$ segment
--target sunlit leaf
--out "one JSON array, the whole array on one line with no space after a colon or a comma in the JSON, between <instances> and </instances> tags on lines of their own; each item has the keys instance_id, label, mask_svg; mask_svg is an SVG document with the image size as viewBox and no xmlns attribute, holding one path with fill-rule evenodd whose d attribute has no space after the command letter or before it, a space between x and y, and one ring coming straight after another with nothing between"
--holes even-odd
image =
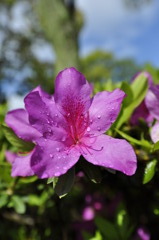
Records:
<instances>
[{"instance_id":1,"label":"sunlit leaf","mask_svg":"<svg viewBox=\"0 0 159 240\"><path fill-rule=\"evenodd\" d=\"M157 161L155 158L154 160L153 160L148 163L147 164L145 168L143 179L143 184L145 184L149 182L153 177L155 173Z\"/></svg>"}]
</instances>

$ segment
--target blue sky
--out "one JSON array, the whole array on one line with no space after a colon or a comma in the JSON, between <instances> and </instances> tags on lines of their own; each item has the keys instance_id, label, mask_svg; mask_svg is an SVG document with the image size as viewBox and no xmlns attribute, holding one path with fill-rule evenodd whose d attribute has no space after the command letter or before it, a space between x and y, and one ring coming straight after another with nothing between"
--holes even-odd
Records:
<instances>
[{"instance_id":1,"label":"blue sky","mask_svg":"<svg viewBox=\"0 0 159 240\"><path fill-rule=\"evenodd\" d=\"M83 12L85 20L85 25L80 35L80 55L86 55L96 49L102 49L113 52L118 58L129 57L133 58L139 63L151 62L154 66L159 67L159 0L152 0L152 2L148 4L143 5L140 9L134 10L126 7L123 0L100 0L96 1L88 0L76 0L76 6Z\"/></svg>"}]
</instances>

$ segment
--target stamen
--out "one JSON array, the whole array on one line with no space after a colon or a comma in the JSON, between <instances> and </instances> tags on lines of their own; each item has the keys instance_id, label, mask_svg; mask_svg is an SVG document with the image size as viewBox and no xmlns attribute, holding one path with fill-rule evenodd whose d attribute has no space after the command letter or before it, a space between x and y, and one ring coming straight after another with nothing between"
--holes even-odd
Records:
<instances>
[{"instance_id":1,"label":"stamen","mask_svg":"<svg viewBox=\"0 0 159 240\"><path fill-rule=\"evenodd\" d=\"M90 150L97 151L102 151L104 147L103 146L99 149L96 149L91 146L84 144L86 143L81 143L82 147L84 147L87 151L87 152L92 155L94 154L90 152Z\"/></svg>"}]
</instances>

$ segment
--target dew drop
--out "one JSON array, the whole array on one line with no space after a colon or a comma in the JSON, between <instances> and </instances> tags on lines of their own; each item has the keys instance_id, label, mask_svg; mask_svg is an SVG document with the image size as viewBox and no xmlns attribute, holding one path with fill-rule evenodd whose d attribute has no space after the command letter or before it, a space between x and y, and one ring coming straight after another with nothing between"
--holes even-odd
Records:
<instances>
[{"instance_id":1,"label":"dew drop","mask_svg":"<svg viewBox=\"0 0 159 240\"><path fill-rule=\"evenodd\" d=\"M57 177L60 176L60 172L56 172L54 175Z\"/></svg>"},{"instance_id":2,"label":"dew drop","mask_svg":"<svg viewBox=\"0 0 159 240\"><path fill-rule=\"evenodd\" d=\"M61 156L58 156L58 159L61 159Z\"/></svg>"},{"instance_id":3,"label":"dew drop","mask_svg":"<svg viewBox=\"0 0 159 240\"><path fill-rule=\"evenodd\" d=\"M70 113L68 113L67 116L68 118L70 115Z\"/></svg>"},{"instance_id":4,"label":"dew drop","mask_svg":"<svg viewBox=\"0 0 159 240\"><path fill-rule=\"evenodd\" d=\"M52 154L50 154L50 158L53 158L55 156Z\"/></svg>"},{"instance_id":5,"label":"dew drop","mask_svg":"<svg viewBox=\"0 0 159 240\"><path fill-rule=\"evenodd\" d=\"M87 127L87 132L90 132L91 128L90 130L90 127Z\"/></svg>"},{"instance_id":6,"label":"dew drop","mask_svg":"<svg viewBox=\"0 0 159 240\"><path fill-rule=\"evenodd\" d=\"M60 148L57 147L56 149L59 153L60 152Z\"/></svg>"},{"instance_id":7,"label":"dew drop","mask_svg":"<svg viewBox=\"0 0 159 240\"><path fill-rule=\"evenodd\" d=\"M99 119L102 117L99 115L96 117Z\"/></svg>"},{"instance_id":8,"label":"dew drop","mask_svg":"<svg viewBox=\"0 0 159 240\"><path fill-rule=\"evenodd\" d=\"M55 117L58 117L58 114L55 114Z\"/></svg>"},{"instance_id":9,"label":"dew drop","mask_svg":"<svg viewBox=\"0 0 159 240\"><path fill-rule=\"evenodd\" d=\"M91 125L93 122L92 118L90 121Z\"/></svg>"},{"instance_id":10,"label":"dew drop","mask_svg":"<svg viewBox=\"0 0 159 240\"><path fill-rule=\"evenodd\" d=\"M62 138L62 142L65 142L66 141L66 137L64 135Z\"/></svg>"},{"instance_id":11,"label":"dew drop","mask_svg":"<svg viewBox=\"0 0 159 240\"><path fill-rule=\"evenodd\" d=\"M47 120L47 123L50 124L50 122L51 121Z\"/></svg>"}]
</instances>

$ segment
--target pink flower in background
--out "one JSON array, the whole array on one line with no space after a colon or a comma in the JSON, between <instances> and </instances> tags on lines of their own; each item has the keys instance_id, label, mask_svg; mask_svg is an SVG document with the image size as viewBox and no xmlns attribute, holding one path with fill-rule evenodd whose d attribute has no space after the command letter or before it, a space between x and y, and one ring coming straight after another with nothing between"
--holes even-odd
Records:
<instances>
[{"instance_id":1,"label":"pink flower in background","mask_svg":"<svg viewBox=\"0 0 159 240\"><path fill-rule=\"evenodd\" d=\"M12 160L12 176L23 176L38 175L39 178L46 178L63 175L73 166L77 163L81 155L88 161L93 164L112 169L118 170L128 175L134 174L136 170L136 156L132 147L127 141L113 138L104 134L109 129L116 119L120 111L120 107L125 94L122 90L118 89L111 92L105 91L97 93L94 97L90 97L92 90L92 86L88 83L83 75L74 68L67 68L58 74L55 83L55 96L46 94L39 86L25 97L25 109L19 109L8 112L5 120L8 126L11 127L18 137L31 142L35 144L33 151L24 156L18 155Z\"/></svg>"},{"instance_id":2,"label":"pink flower in background","mask_svg":"<svg viewBox=\"0 0 159 240\"><path fill-rule=\"evenodd\" d=\"M144 119L147 123L151 123L152 122L154 118L152 114L151 114L147 105L146 99L148 94L147 94L145 98L142 102L135 110L132 115L131 119L131 123L134 125L137 125L139 123L139 119ZM135 80L139 75L144 73L145 77L147 77L149 88L150 89L153 85L153 81L151 75L147 72L140 72L138 73L133 77L131 81L135 81Z\"/></svg>"},{"instance_id":3,"label":"pink flower in background","mask_svg":"<svg viewBox=\"0 0 159 240\"><path fill-rule=\"evenodd\" d=\"M152 126L151 134L151 138L153 142L155 142L159 141L159 85L155 85L152 80L152 78L150 74L146 72L144 72L144 73L148 80L149 88L144 100L143 101L135 110L131 118L131 123L135 125L136 123L137 125L140 118L141 118L145 120L149 125L154 121L152 120L157 120L153 127ZM133 79L134 82L135 80L135 78L141 73L138 73Z\"/></svg>"},{"instance_id":4,"label":"pink flower in background","mask_svg":"<svg viewBox=\"0 0 159 240\"><path fill-rule=\"evenodd\" d=\"M150 235L144 228L140 228L137 230L137 234L140 240L150 240Z\"/></svg>"}]
</instances>

